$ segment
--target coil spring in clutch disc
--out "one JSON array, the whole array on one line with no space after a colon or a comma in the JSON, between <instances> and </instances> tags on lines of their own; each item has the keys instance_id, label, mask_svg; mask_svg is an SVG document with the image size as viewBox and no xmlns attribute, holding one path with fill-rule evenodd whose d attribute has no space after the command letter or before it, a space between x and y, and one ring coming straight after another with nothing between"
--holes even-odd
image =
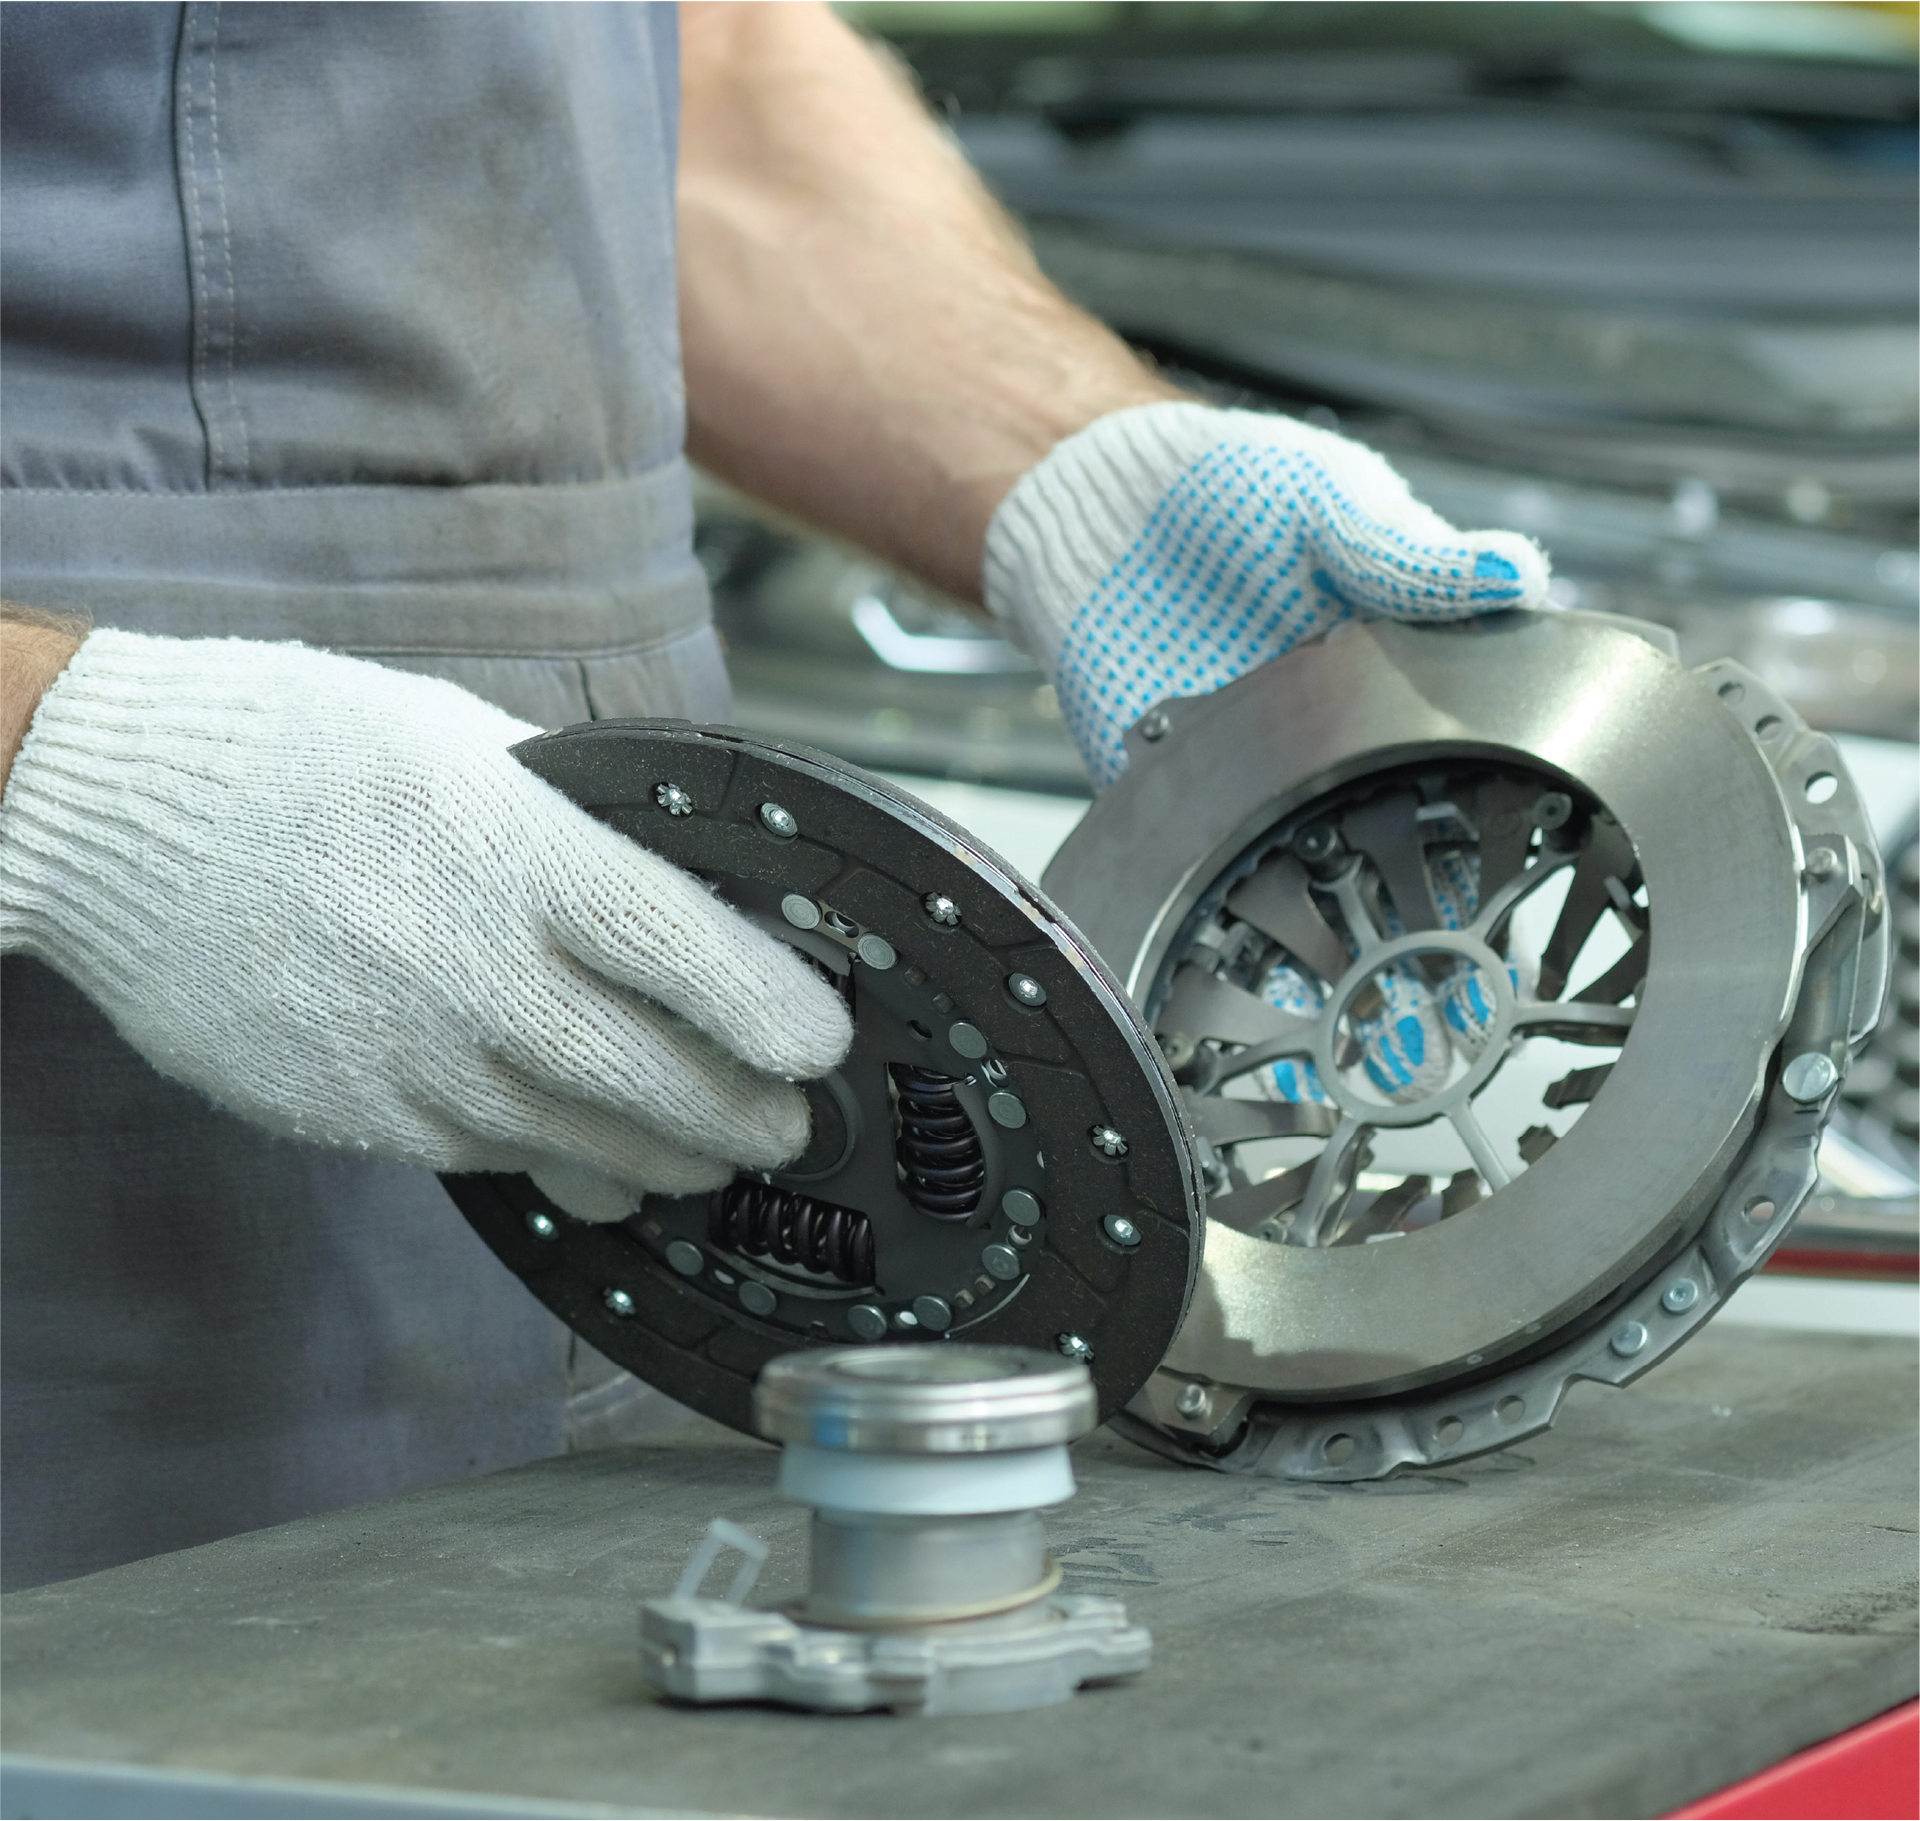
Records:
<instances>
[{"instance_id":1,"label":"coil spring in clutch disc","mask_svg":"<svg viewBox=\"0 0 1920 1821\"><path fill-rule=\"evenodd\" d=\"M708 1234L714 1244L736 1254L765 1258L828 1275L852 1286L864 1286L874 1281L875 1251L871 1225L865 1215L815 1200L797 1192L749 1178L738 1178L714 1196Z\"/></svg>"},{"instance_id":2,"label":"coil spring in clutch disc","mask_svg":"<svg viewBox=\"0 0 1920 1821\"><path fill-rule=\"evenodd\" d=\"M938 1221L967 1220L977 1209L986 1178L983 1148L970 1118L958 1100L955 1078L909 1065L895 1065L890 1072L897 1092L898 1152L907 1198L918 1211Z\"/></svg>"}]
</instances>

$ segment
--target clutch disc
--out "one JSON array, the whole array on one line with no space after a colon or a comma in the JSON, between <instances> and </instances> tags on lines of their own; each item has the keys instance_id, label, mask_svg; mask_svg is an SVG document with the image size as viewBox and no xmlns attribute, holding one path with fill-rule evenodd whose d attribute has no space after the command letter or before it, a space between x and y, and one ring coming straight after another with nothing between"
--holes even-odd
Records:
<instances>
[{"instance_id":1,"label":"clutch disc","mask_svg":"<svg viewBox=\"0 0 1920 1821\"><path fill-rule=\"evenodd\" d=\"M544 1303L603 1353L683 1403L750 1432L752 1383L767 1360L802 1347L954 1338L1057 1351L1091 1367L1104 1419L1134 1394L1163 1357L1190 1300L1198 1262L1200 1179L1178 1092L1142 1022L1084 940L1037 890L932 809L829 757L722 728L663 721L609 721L570 728L517 746L516 757L599 819L701 878L758 925L799 951L847 1000L857 1035L842 1068L806 1089L813 1118L809 1146L787 1171L742 1176L714 1196L650 1197L623 1223L572 1220L523 1176L473 1175L443 1178L468 1221Z\"/></svg>"},{"instance_id":2,"label":"clutch disc","mask_svg":"<svg viewBox=\"0 0 1920 1821\"><path fill-rule=\"evenodd\" d=\"M1147 1014L1188 1100L1210 1189L1206 1262L1187 1323L1121 1425L1166 1453L1228 1469L1350 1481L1475 1454L1547 1426L1571 1380L1626 1384L1699 1328L1774 1246L1816 1176L1817 1139L1849 1059L1874 1022L1888 965L1883 877L1869 827L1836 749L1755 678L1729 662L1686 671L1656 628L1573 614L1507 614L1445 626L1350 625L1207 698L1166 702L1128 734L1129 771L1094 805L1046 876Z\"/></svg>"}]
</instances>

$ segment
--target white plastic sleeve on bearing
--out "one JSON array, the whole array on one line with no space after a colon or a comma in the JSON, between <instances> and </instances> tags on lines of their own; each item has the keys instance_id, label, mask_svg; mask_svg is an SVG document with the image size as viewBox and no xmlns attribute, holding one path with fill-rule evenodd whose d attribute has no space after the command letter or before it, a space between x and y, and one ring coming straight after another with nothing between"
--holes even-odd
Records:
<instances>
[{"instance_id":1,"label":"white plastic sleeve on bearing","mask_svg":"<svg viewBox=\"0 0 1920 1821\"><path fill-rule=\"evenodd\" d=\"M790 1442L784 1448L776 1489L791 1500L830 1510L905 1515L971 1515L1030 1509L1062 1503L1074 1495L1075 1483L1065 1445L1001 1453L968 1455L900 1455L860 1454Z\"/></svg>"}]
</instances>

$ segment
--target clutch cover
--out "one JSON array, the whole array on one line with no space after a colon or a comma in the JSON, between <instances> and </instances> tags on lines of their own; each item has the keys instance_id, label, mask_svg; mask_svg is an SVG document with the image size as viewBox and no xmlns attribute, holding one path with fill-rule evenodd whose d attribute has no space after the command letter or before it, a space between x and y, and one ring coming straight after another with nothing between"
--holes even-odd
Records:
<instances>
[{"instance_id":1,"label":"clutch cover","mask_svg":"<svg viewBox=\"0 0 1920 1821\"><path fill-rule=\"evenodd\" d=\"M548 1307L603 1353L683 1403L750 1433L752 1384L766 1361L799 1348L955 1338L1059 1352L1090 1366L1104 1420L1134 1395L1163 1357L1191 1298L1199 1256L1201 1180L1179 1093L1146 1029L1093 952L1052 903L963 831L883 782L822 754L767 742L730 728L634 720L590 723L522 743L515 756L597 818L701 878L755 923L799 951L847 1000L857 1035L843 1067L806 1090L813 1121L808 1149L784 1172L743 1175L715 1195L649 1197L622 1223L572 1220L523 1176L443 1177L468 1221Z\"/></svg>"},{"instance_id":2,"label":"clutch cover","mask_svg":"<svg viewBox=\"0 0 1920 1821\"><path fill-rule=\"evenodd\" d=\"M1129 767L1069 838L1046 878L1147 1015L1187 1098L1209 1187L1206 1259L1189 1318L1121 1425L1166 1454L1231 1470L1348 1481L1476 1454L1548 1425L1573 1379L1626 1384L1698 1329L1773 1247L1816 1177L1817 1139L1849 1059L1876 1017L1888 968L1884 881L1868 824L1835 746L1736 664L1683 669L1661 631L1591 614L1508 614L1444 626L1350 625L1207 698L1166 702L1128 734Z\"/></svg>"}]
</instances>

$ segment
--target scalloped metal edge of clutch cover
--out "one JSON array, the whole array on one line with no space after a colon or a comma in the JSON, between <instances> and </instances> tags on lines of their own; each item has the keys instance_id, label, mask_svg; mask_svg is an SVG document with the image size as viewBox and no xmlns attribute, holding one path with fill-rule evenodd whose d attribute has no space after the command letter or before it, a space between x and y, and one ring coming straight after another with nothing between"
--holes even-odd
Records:
<instances>
[{"instance_id":1,"label":"scalloped metal edge of clutch cover","mask_svg":"<svg viewBox=\"0 0 1920 1821\"><path fill-rule=\"evenodd\" d=\"M848 1323L884 1324L889 1341L941 1339L919 1316L937 1311L951 1337L1063 1352L1090 1365L1105 1420L1134 1395L1160 1362L1191 1300L1199 1262L1202 1188L1179 1094L1147 1030L1095 953L1051 901L970 835L892 785L822 753L685 721L613 720L575 726L522 743L515 756L598 819L701 878L752 920L804 953L850 1000L857 1037L845 1065L809 1092L815 1140L788 1171L736 1179L734 1187L781 1194L867 1223L875 1264L869 1281L847 1284L795 1257L727 1248L717 1197L648 1197L627 1221L603 1225L569 1218L524 1176L481 1174L442 1179L479 1235L551 1311L618 1365L698 1411L752 1434L750 1392L762 1365L792 1350L882 1338ZM898 1156L896 1063L945 1076L978 1141L985 1177L977 1211L963 1218L929 1219L907 1197Z\"/></svg>"},{"instance_id":2,"label":"scalloped metal edge of clutch cover","mask_svg":"<svg viewBox=\"0 0 1920 1821\"><path fill-rule=\"evenodd\" d=\"M1882 869L1870 828L1837 749L1759 680L1728 661L1685 670L1662 630L1593 614L1501 614L1449 625L1350 624L1206 698L1169 700L1128 734L1129 769L1096 803L1049 867L1045 880L1154 1023L1200 914L1235 866L1322 801L1347 801L1375 773L1404 777L1425 763L1519 767L1603 808L1631 842L1644 885L1650 956L1620 1057L1571 1130L1466 1213L1381 1244L1293 1244L1210 1219L1202 1278L1179 1338L1118 1426L1163 1454L1225 1470L1344 1482L1458 1460L1546 1428L1574 1379L1626 1385L1696 1331L1774 1248L1817 1176L1817 1142L1841 1075L1878 1015L1889 961ZM1809 1099L1786 1092L1784 1064L1813 1052L1825 1089Z\"/></svg>"}]
</instances>

